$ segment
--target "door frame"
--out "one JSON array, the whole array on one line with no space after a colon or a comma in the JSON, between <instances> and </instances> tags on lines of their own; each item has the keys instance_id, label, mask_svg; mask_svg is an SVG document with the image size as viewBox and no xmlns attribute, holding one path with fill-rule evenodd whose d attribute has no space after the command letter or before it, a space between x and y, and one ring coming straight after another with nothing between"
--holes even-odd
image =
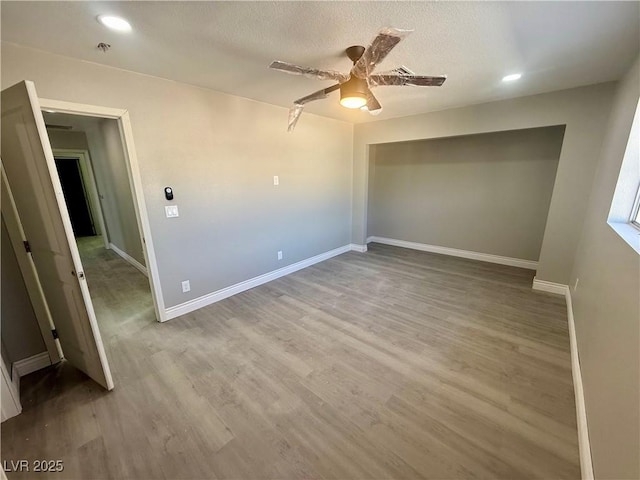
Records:
<instances>
[{"instance_id":1,"label":"door frame","mask_svg":"<svg viewBox=\"0 0 640 480\"><path fill-rule=\"evenodd\" d=\"M128 110L124 109L90 105L44 98L39 98L41 110L52 110L56 112L102 118L113 119L117 121L126 160L129 183L134 201L134 207L143 249L154 306L157 321L162 322L167 320L160 282L156 256L152 238L150 226L133 138L133 133Z\"/></svg>"},{"instance_id":2,"label":"door frame","mask_svg":"<svg viewBox=\"0 0 640 480\"><path fill-rule=\"evenodd\" d=\"M91 213L96 218L104 243L106 249L110 249L108 234L102 208L102 204L89 151L76 149L52 148L54 159L61 157L78 159L80 166L83 182L88 198L89 205ZM85 172L87 177L85 182Z\"/></svg>"},{"instance_id":3,"label":"door frame","mask_svg":"<svg viewBox=\"0 0 640 480\"><path fill-rule=\"evenodd\" d=\"M1 377L0 396L1 422L18 415L22 412L22 406L20 401L19 376L15 373L13 379L8 369L10 368L5 364L4 356L1 359Z\"/></svg>"}]
</instances>

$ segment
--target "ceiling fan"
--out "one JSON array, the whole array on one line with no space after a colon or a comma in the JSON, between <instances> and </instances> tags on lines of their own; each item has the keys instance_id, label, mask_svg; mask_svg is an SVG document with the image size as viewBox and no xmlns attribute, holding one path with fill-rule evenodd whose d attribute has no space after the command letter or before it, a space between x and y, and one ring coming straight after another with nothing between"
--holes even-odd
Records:
<instances>
[{"instance_id":1,"label":"ceiling fan","mask_svg":"<svg viewBox=\"0 0 640 480\"><path fill-rule=\"evenodd\" d=\"M326 98L333 91L340 90L340 103L347 108L359 108L368 110L373 115L380 113L382 107L372 92L372 88L379 86L442 86L447 76L428 76L416 75L405 67L400 67L388 72L373 74L375 68L403 38L413 31L390 28L383 28L366 49L362 46L352 46L346 49L346 53L353 63L351 71L347 74L335 71L304 67L280 61L275 61L270 64L269 68L291 74L300 75L321 80L334 80L338 83L296 100L290 110L288 122L288 131L292 132L305 106L309 102Z\"/></svg>"}]
</instances>

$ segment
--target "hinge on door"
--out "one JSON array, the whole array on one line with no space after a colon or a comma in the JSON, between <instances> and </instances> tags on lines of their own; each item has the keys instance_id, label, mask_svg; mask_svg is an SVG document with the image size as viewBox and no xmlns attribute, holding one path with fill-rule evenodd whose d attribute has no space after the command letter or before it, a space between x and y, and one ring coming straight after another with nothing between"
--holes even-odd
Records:
<instances>
[{"instance_id":1,"label":"hinge on door","mask_svg":"<svg viewBox=\"0 0 640 480\"><path fill-rule=\"evenodd\" d=\"M58 339L59 338L58 333L56 329L52 329L52 331L51 329L52 335L54 339Z\"/></svg>"},{"instance_id":2,"label":"hinge on door","mask_svg":"<svg viewBox=\"0 0 640 480\"><path fill-rule=\"evenodd\" d=\"M29 242L25 240L23 243L25 249L27 253L31 253L31 248Z\"/></svg>"}]
</instances>

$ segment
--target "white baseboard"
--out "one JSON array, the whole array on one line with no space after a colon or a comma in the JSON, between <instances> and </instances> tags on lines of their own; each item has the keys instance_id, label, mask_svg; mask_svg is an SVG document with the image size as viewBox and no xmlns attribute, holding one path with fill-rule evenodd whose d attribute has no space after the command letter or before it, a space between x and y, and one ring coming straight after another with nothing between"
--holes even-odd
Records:
<instances>
[{"instance_id":1,"label":"white baseboard","mask_svg":"<svg viewBox=\"0 0 640 480\"><path fill-rule=\"evenodd\" d=\"M355 251L360 253L364 253L367 252L368 248L367 245L363 245L355 244L351 243L350 246L351 251Z\"/></svg>"},{"instance_id":2,"label":"white baseboard","mask_svg":"<svg viewBox=\"0 0 640 480\"><path fill-rule=\"evenodd\" d=\"M566 285L537 279L537 277L534 277L532 288L534 290L546 292L566 296L569 291L569 287Z\"/></svg>"},{"instance_id":3,"label":"white baseboard","mask_svg":"<svg viewBox=\"0 0 640 480\"><path fill-rule=\"evenodd\" d=\"M452 248L399 240L382 237L372 236L367 238L367 243L371 242L423 251L440 254L505 265L533 270L537 270L538 266L538 262L534 261L501 256Z\"/></svg>"},{"instance_id":4,"label":"white baseboard","mask_svg":"<svg viewBox=\"0 0 640 480\"><path fill-rule=\"evenodd\" d=\"M532 289L565 296L566 301L570 344L570 351L576 410L580 463L583 480L593 480L594 476L589 437L583 386L580 364L577 346L575 323L572 304L571 292L568 285L545 281L534 278Z\"/></svg>"},{"instance_id":5,"label":"white baseboard","mask_svg":"<svg viewBox=\"0 0 640 480\"><path fill-rule=\"evenodd\" d=\"M352 245L346 245L336 249L323 253L287 266L236 284L166 309L166 320L172 319L204 307L250 289L295 272L328 259L352 250Z\"/></svg>"},{"instance_id":6,"label":"white baseboard","mask_svg":"<svg viewBox=\"0 0 640 480\"><path fill-rule=\"evenodd\" d=\"M582 480L594 480L594 473L593 469L589 436L583 386L580 363L579 359L575 326L570 289L567 286L565 294L568 318L572 371L576 409L580 461L582 476Z\"/></svg>"},{"instance_id":7,"label":"white baseboard","mask_svg":"<svg viewBox=\"0 0 640 480\"><path fill-rule=\"evenodd\" d=\"M112 243L109 244L110 249L111 249L126 261L146 276L149 276L146 267L139 262L128 254L116 246Z\"/></svg>"},{"instance_id":8,"label":"white baseboard","mask_svg":"<svg viewBox=\"0 0 640 480\"><path fill-rule=\"evenodd\" d=\"M49 366L52 364L48 353L43 351L42 353L14 362L13 366L15 367L15 370L20 377L24 376L41 369Z\"/></svg>"}]
</instances>

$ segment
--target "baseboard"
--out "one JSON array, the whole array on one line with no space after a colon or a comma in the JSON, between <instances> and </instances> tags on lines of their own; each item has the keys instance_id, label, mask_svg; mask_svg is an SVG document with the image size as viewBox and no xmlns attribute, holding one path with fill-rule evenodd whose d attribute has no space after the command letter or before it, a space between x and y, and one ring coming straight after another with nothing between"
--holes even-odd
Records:
<instances>
[{"instance_id":1,"label":"baseboard","mask_svg":"<svg viewBox=\"0 0 640 480\"><path fill-rule=\"evenodd\" d=\"M581 476L583 480L594 480L594 473L593 469L589 436L582 378L578 351L574 317L570 290L567 286L565 297L566 299L569 331L572 371L576 409L578 436L580 462L582 475Z\"/></svg>"},{"instance_id":2,"label":"baseboard","mask_svg":"<svg viewBox=\"0 0 640 480\"><path fill-rule=\"evenodd\" d=\"M570 344L570 352L576 409L580 463L583 480L594 480L594 475L591 454L583 386L581 371L578 352L575 325L570 288L567 285L541 280L534 278L532 289L534 290L541 291L565 296L566 301Z\"/></svg>"},{"instance_id":3,"label":"baseboard","mask_svg":"<svg viewBox=\"0 0 640 480\"><path fill-rule=\"evenodd\" d=\"M546 281L537 279L537 277L534 277L532 288L534 290L546 292L565 296L569 293L569 288L567 285Z\"/></svg>"},{"instance_id":4,"label":"baseboard","mask_svg":"<svg viewBox=\"0 0 640 480\"><path fill-rule=\"evenodd\" d=\"M253 278L222 289L166 309L166 321L199 309L245 291L298 271L307 267L352 250L352 245L349 244L298 262Z\"/></svg>"},{"instance_id":5,"label":"baseboard","mask_svg":"<svg viewBox=\"0 0 640 480\"><path fill-rule=\"evenodd\" d=\"M112 250L134 267L146 276L149 276L146 267L139 262L128 254L116 246L112 243L109 244L111 250Z\"/></svg>"},{"instance_id":6,"label":"baseboard","mask_svg":"<svg viewBox=\"0 0 640 480\"><path fill-rule=\"evenodd\" d=\"M537 270L538 266L538 262L534 261L501 256L452 248L399 240L382 237L372 236L367 238L367 243L378 243L434 253L493 263L511 266L533 270Z\"/></svg>"},{"instance_id":7,"label":"baseboard","mask_svg":"<svg viewBox=\"0 0 640 480\"><path fill-rule=\"evenodd\" d=\"M14 362L13 367L15 368L15 372L21 377L29 374L36 371L49 366L52 364L48 352L43 352L27 358Z\"/></svg>"},{"instance_id":8,"label":"baseboard","mask_svg":"<svg viewBox=\"0 0 640 480\"><path fill-rule=\"evenodd\" d=\"M368 248L367 245L363 245L355 244L351 243L350 246L351 251L355 251L360 253L364 253L367 252Z\"/></svg>"}]
</instances>

